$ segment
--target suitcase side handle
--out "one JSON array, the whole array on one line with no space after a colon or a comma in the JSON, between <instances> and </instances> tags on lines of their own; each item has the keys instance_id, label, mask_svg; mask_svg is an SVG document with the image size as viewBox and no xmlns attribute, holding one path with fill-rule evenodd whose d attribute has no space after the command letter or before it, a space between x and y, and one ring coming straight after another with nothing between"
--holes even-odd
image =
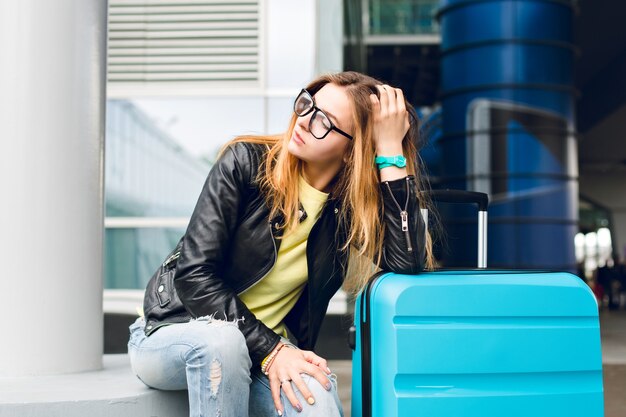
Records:
<instances>
[{"instance_id":1,"label":"suitcase side handle","mask_svg":"<svg viewBox=\"0 0 626 417\"><path fill-rule=\"evenodd\" d=\"M425 193L430 196L432 201L446 202L451 203L474 204L478 205L478 249L477 260L478 268L487 268L487 224L488 194L480 192L463 190L454 190L446 189L444 190L437 190L423 191L420 193ZM420 210L426 226L425 233L427 232L428 226L428 210L422 207Z\"/></svg>"}]
</instances>

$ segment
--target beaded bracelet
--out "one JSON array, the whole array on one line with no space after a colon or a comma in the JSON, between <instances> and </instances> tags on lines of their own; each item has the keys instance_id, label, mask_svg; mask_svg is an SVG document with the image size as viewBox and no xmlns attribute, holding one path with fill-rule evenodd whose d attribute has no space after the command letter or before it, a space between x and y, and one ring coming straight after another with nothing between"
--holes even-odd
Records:
<instances>
[{"instance_id":1,"label":"beaded bracelet","mask_svg":"<svg viewBox=\"0 0 626 417\"><path fill-rule=\"evenodd\" d=\"M282 347L286 346L297 349L297 347L291 343L285 343L281 342L279 346L276 347L272 353L265 358L261 365L261 370L265 375L269 375L267 370Z\"/></svg>"},{"instance_id":2,"label":"beaded bracelet","mask_svg":"<svg viewBox=\"0 0 626 417\"><path fill-rule=\"evenodd\" d=\"M289 341L284 341L286 342L281 342L287 345L288 347L298 349L298 347L294 344ZM262 360L261 365L262 365L269 361L268 360L271 353L270 353Z\"/></svg>"},{"instance_id":3,"label":"beaded bracelet","mask_svg":"<svg viewBox=\"0 0 626 417\"><path fill-rule=\"evenodd\" d=\"M274 349L270 354L270 355L266 357L262 363L261 367L261 371L265 374L267 375L266 368L267 366L278 352L284 345L281 341Z\"/></svg>"},{"instance_id":4,"label":"beaded bracelet","mask_svg":"<svg viewBox=\"0 0 626 417\"><path fill-rule=\"evenodd\" d=\"M269 374L269 370L274 361L276 356L269 360L265 367L265 369L264 373L267 377Z\"/></svg>"},{"instance_id":5,"label":"beaded bracelet","mask_svg":"<svg viewBox=\"0 0 626 417\"><path fill-rule=\"evenodd\" d=\"M268 362L271 354L275 351L273 349L272 352L271 352L262 360L261 365L261 366ZM279 342L274 348L275 349L280 346L280 343L285 343L280 341Z\"/></svg>"},{"instance_id":6,"label":"beaded bracelet","mask_svg":"<svg viewBox=\"0 0 626 417\"><path fill-rule=\"evenodd\" d=\"M265 375L269 375L269 369L273 362L276 358L277 355L269 361L268 362L266 365L265 370L266 370ZM290 343L285 343L283 346L287 346L287 347L296 349L298 348L294 345ZM282 345L281 347L282 349Z\"/></svg>"}]
</instances>

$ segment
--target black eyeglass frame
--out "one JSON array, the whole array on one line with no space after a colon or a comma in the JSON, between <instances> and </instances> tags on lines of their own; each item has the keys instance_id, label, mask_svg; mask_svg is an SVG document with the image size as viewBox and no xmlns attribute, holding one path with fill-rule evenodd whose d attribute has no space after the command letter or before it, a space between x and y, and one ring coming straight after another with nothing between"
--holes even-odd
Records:
<instances>
[{"instance_id":1,"label":"black eyeglass frame","mask_svg":"<svg viewBox=\"0 0 626 417\"><path fill-rule=\"evenodd\" d=\"M310 94L306 88L303 88L296 97L294 101L294 113L299 116L304 116L308 114L312 111L314 112L309 121L309 130L314 137L319 140L323 139L333 130L334 130L351 140L353 140L353 137L344 131L339 128L333 123L331 119L323 110L316 106L313 96ZM317 112L321 113L327 118L330 123L331 127L327 131L322 137L318 137L314 135L311 128L312 126L312 120L314 119ZM301 114L296 111L296 104L298 100L305 92L308 95L311 101L312 107L307 111Z\"/></svg>"}]
</instances>

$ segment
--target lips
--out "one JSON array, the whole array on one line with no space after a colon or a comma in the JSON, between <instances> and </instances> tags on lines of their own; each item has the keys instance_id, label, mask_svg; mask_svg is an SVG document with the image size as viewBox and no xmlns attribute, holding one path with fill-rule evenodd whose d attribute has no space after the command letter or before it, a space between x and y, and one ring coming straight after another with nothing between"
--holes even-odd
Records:
<instances>
[{"instance_id":1,"label":"lips","mask_svg":"<svg viewBox=\"0 0 626 417\"><path fill-rule=\"evenodd\" d=\"M297 141L302 143L304 144L305 142L304 141L296 131L294 129L294 133L293 131L295 137Z\"/></svg>"}]
</instances>

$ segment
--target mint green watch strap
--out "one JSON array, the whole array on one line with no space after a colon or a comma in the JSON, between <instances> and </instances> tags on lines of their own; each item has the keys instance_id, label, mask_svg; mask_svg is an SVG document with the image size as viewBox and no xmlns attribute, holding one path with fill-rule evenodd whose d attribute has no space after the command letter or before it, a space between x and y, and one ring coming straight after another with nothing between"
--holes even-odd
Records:
<instances>
[{"instance_id":1,"label":"mint green watch strap","mask_svg":"<svg viewBox=\"0 0 626 417\"><path fill-rule=\"evenodd\" d=\"M402 167L406 166L406 159L402 154L394 156L376 156L374 161L377 165L379 169L389 166L393 166Z\"/></svg>"},{"instance_id":2,"label":"mint green watch strap","mask_svg":"<svg viewBox=\"0 0 626 417\"><path fill-rule=\"evenodd\" d=\"M396 166L395 164L389 163L379 163L378 165L378 169L380 169L391 166Z\"/></svg>"}]
</instances>

